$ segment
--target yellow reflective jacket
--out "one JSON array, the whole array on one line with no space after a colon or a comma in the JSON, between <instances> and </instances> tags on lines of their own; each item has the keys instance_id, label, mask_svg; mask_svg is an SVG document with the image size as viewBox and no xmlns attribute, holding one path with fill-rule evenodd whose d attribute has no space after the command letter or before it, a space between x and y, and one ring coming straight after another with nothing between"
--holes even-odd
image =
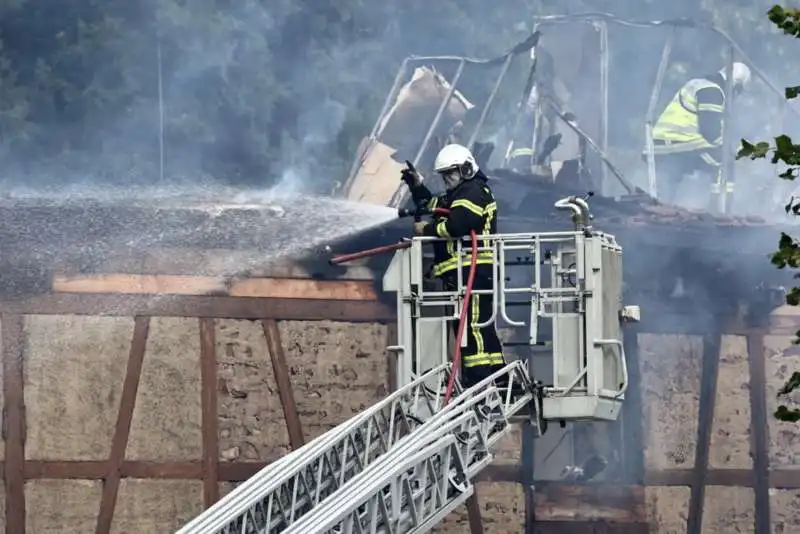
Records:
<instances>
[{"instance_id":1,"label":"yellow reflective jacket","mask_svg":"<svg viewBox=\"0 0 800 534\"><path fill-rule=\"evenodd\" d=\"M698 114L703 112L722 113L724 109L725 97L723 88L718 84L707 79L700 78L690 80L678 91L661 115L653 128L653 141L662 141L654 146L654 154L661 154L692 151L717 148L722 145L722 137L717 138L712 145L701 134L699 129ZM723 105L698 103L697 95L698 91L709 88L716 88L723 94Z\"/></svg>"}]
</instances>

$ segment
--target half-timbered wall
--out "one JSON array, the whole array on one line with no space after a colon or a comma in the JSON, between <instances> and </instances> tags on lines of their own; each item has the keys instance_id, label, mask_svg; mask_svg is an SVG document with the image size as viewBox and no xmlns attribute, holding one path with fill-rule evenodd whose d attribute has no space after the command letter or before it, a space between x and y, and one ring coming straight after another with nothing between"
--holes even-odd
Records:
<instances>
[{"instance_id":1,"label":"half-timbered wall","mask_svg":"<svg viewBox=\"0 0 800 534\"><path fill-rule=\"evenodd\" d=\"M201 294L209 280L164 278L108 279L54 279L54 293L0 303L2 347L2 422L0 528L9 534L52 532L165 532L187 521L233 486L285 452L317 436L383 397L393 386L391 357L384 348L395 342L393 311L377 301L369 281L330 282L256 278L218 287L215 296ZM481 474L476 498L437 527L437 533L578 532L725 534L745 531L759 534L800 531L800 475L794 453L800 438L795 426L774 422L775 390L791 370L800 368L800 352L790 343L799 322L782 308L769 326L721 334L689 335L637 333L627 346L635 385L623 422L626 476L612 483L576 486L555 482L533 482L536 474L526 472L524 429L517 428L498 448L496 461Z\"/></svg>"},{"instance_id":2,"label":"half-timbered wall","mask_svg":"<svg viewBox=\"0 0 800 534\"><path fill-rule=\"evenodd\" d=\"M791 342L800 326L791 314L797 310L785 307L777 310L768 324L755 328L729 328L726 334L686 335L640 334L638 338L643 414L644 477L648 519L653 532L699 534L755 533L764 534L800 531L800 467L795 452L800 444L800 432L796 424L779 422L772 416L777 406L776 392L793 370L800 368L800 357Z\"/></svg>"},{"instance_id":3,"label":"half-timbered wall","mask_svg":"<svg viewBox=\"0 0 800 534\"><path fill-rule=\"evenodd\" d=\"M376 300L370 281L326 282L291 279L246 280L218 288L218 296L203 295L216 281L198 277L126 276L54 277L54 293L0 303L3 356L3 406L2 491L0 523L7 533L72 532L162 533L178 527L270 461L337 425L385 396L395 380L385 347L395 343L394 313ZM520 487L515 482L480 482L483 503L473 499L468 521L479 533L485 523L487 531L514 532L525 521ZM519 450L512 435L498 456L498 464L510 467L518 463ZM463 521L455 518L439 532L463 532ZM491 468L485 477L498 478Z\"/></svg>"}]
</instances>

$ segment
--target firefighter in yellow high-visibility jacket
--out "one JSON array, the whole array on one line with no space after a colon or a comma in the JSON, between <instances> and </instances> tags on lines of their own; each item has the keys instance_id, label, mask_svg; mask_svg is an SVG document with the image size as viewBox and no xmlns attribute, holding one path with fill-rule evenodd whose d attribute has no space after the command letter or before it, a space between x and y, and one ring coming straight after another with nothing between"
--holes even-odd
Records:
<instances>
[{"instance_id":1,"label":"firefighter in yellow high-visibility jacket","mask_svg":"<svg viewBox=\"0 0 800 534\"><path fill-rule=\"evenodd\" d=\"M711 194L720 194L721 178L723 112L730 99L725 93L725 68L718 72L701 78L691 79L675 94L658 119L653 128L653 140L656 169L662 200L673 203L687 203L686 192L681 190L690 176L698 174L709 176ZM735 62L732 71L734 94L741 92L751 79L750 69L743 63ZM708 185L702 184L704 195L709 192ZM733 183L727 183L727 192L732 192ZM696 195L701 194L697 188L693 188Z\"/></svg>"}]
</instances>

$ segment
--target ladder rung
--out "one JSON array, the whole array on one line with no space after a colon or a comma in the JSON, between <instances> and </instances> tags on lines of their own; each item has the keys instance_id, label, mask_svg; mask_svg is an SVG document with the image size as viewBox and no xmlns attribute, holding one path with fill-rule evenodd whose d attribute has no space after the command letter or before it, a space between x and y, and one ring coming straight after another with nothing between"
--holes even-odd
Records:
<instances>
[{"instance_id":1,"label":"ladder rung","mask_svg":"<svg viewBox=\"0 0 800 534\"><path fill-rule=\"evenodd\" d=\"M181 530L179 534L287 533L322 534L337 526L352 533L424 532L472 493L471 478L491 461L490 449L509 429L509 420L534 403L533 385L524 362L514 361L481 382L465 390L458 384L455 396L447 406L443 405L443 392L450 370L449 364L435 368L375 406L290 454L244 483ZM380 424L373 422L375 415L388 405L395 406L399 399L406 399L404 418L417 421L417 425L394 441L386 425L391 422L384 418ZM431 387L427 384L438 380L438 386ZM434 399L420 404L419 399ZM324 460L328 468L319 467Z\"/></svg>"}]
</instances>

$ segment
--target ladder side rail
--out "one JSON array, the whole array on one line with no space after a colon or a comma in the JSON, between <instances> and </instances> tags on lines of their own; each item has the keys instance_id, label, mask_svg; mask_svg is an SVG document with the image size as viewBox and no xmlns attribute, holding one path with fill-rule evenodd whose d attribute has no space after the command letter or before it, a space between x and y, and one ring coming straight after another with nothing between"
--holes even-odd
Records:
<instances>
[{"instance_id":1,"label":"ladder side rail","mask_svg":"<svg viewBox=\"0 0 800 534\"><path fill-rule=\"evenodd\" d=\"M382 431L381 427L373 425L367 437L368 443L362 452L357 439L344 443L340 459L338 453L320 461L318 465L301 472L290 472L282 476L280 472L275 474L275 478L282 478L289 481L275 492L260 499L242 515L236 516L222 531L243 529L247 530L248 525L257 530L264 528L271 530L308 512L317 504L333 493L337 487L369 465L369 460L373 460L388 452L388 448L381 435ZM388 422L383 428L393 426ZM389 436L395 435L390 429Z\"/></svg>"},{"instance_id":2,"label":"ladder side rail","mask_svg":"<svg viewBox=\"0 0 800 534\"><path fill-rule=\"evenodd\" d=\"M494 387L501 391L503 400L502 409L507 418L519 413L533 398L533 384L523 361L515 360L493 374L469 388L463 390L461 394L453 397L448 406L457 406L470 401L475 395L480 395L484 388ZM513 395L516 388L526 392L522 395ZM507 380L498 386L497 381L502 378Z\"/></svg>"},{"instance_id":3,"label":"ladder side rail","mask_svg":"<svg viewBox=\"0 0 800 534\"><path fill-rule=\"evenodd\" d=\"M472 484L466 484L458 497L452 499L452 503L445 508L433 506L434 514L424 515L430 508L419 502L419 490L414 491L416 479L421 478L421 472L432 473L440 479L448 480L441 473L442 466L450 467L453 462L446 463L441 459L450 455L450 451L457 440L453 434L443 437L410 456L393 454L390 463L364 473L371 476L359 481L348 494L331 503L330 507L313 516L309 516L282 534L318 534L338 532L345 533L360 532L374 534L382 533L391 534L407 533L403 526L413 526L430 523L435 524L475 492ZM447 502L447 495L442 495L438 483L433 489L440 502ZM394 498L396 506L391 506ZM441 508L440 514L434 513Z\"/></svg>"},{"instance_id":4,"label":"ladder side rail","mask_svg":"<svg viewBox=\"0 0 800 534\"><path fill-rule=\"evenodd\" d=\"M331 531L338 526L341 532L383 532L390 533L425 532L470 495L471 484L469 480L493 460L489 449L510 429L508 418L534 399L529 393L524 400L510 401L515 375L523 382L528 378L521 362L513 363L456 398L439 416L430 420L404 440L404 445L395 449L340 489L337 496L293 526L285 534L315 534ZM412 456L426 446L435 449L440 461L435 476L430 454ZM495 381L505 374L508 379L508 390L502 391L496 387ZM454 449L443 463L443 440L447 440ZM489 409L501 407L500 417L494 420ZM446 485L459 490L444 496L442 490ZM410 480L421 479L418 489L413 490ZM453 472L461 484L453 484ZM417 470L423 467L428 468L423 474ZM415 460L409 463L410 456ZM455 439L456 431L460 437Z\"/></svg>"},{"instance_id":5,"label":"ladder side rail","mask_svg":"<svg viewBox=\"0 0 800 534\"><path fill-rule=\"evenodd\" d=\"M492 394L498 394L496 389L487 387L481 392L471 396L464 402L450 404L410 435L402 440L402 444L390 454L385 455L340 488L334 497L291 526L284 534L298 533L325 532L319 526L319 521L331 521L333 511L341 507L342 500L347 503L352 502L354 495L365 492L371 494L376 491L375 484L369 482L377 476L382 479L389 473L393 462L402 461L432 441L446 436L469 419L477 416L474 406L491 398ZM315 528L308 528L313 524Z\"/></svg>"},{"instance_id":6,"label":"ladder side rail","mask_svg":"<svg viewBox=\"0 0 800 534\"><path fill-rule=\"evenodd\" d=\"M430 371L355 417L312 441L278 461L266 467L224 497L177 532L181 534L217 532L229 523L237 521L247 514L254 517L263 511L254 509L267 502L266 507L279 514L282 510L269 506L274 496L282 491L295 496L298 489L305 490L295 504L302 506L308 503L301 498L314 498L310 489L325 491L326 485L313 489L313 483L302 476L310 471L332 470L334 465L339 467L339 483L343 482L342 477L354 470L354 463L361 463L361 469L389 450L395 436L389 435L389 442L371 441L373 433L381 434L382 426L392 426L399 410L401 416L411 412L418 413L425 409L434 414L444 402L442 396L435 392L433 398L429 389L425 387L425 382L435 378L443 381L449 374L449 365L443 365ZM326 483L336 482L330 476Z\"/></svg>"},{"instance_id":7,"label":"ladder side rail","mask_svg":"<svg viewBox=\"0 0 800 534\"><path fill-rule=\"evenodd\" d=\"M367 518L362 507L370 502L388 502L391 506L385 506L381 524L391 532L395 531L390 525L397 525L407 518L407 508L409 504L413 511L411 515L419 518L420 506L414 506L414 501L419 501L420 494L430 490L430 485L413 491L401 481L402 491L397 495L398 484L394 484L396 475L404 475L404 480L408 476L407 471L418 461L408 462L409 456L414 457L416 452L434 442L445 440L455 443L455 433L463 429L479 417L474 407L478 402L489 398L493 392L487 389L478 397L473 397L470 403L446 410L450 420L446 422L438 421L426 423L425 428L420 428L414 438L408 441L402 449L397 449L354 479L337 494L337 498L326 503L323 507L293 526L286 533L319 533L328 531L338 524L356 523L362 527L355 531L360 531L364 528L363 519L377 519L375 514ZM462 445L467 447L470 440L462 439ZM379 508L373 504L368 508L375 510ZM421 459L426 459L430 454L423 454ZM474 422L471 427L479 427Z\"/></svg>"}]
</instances>

